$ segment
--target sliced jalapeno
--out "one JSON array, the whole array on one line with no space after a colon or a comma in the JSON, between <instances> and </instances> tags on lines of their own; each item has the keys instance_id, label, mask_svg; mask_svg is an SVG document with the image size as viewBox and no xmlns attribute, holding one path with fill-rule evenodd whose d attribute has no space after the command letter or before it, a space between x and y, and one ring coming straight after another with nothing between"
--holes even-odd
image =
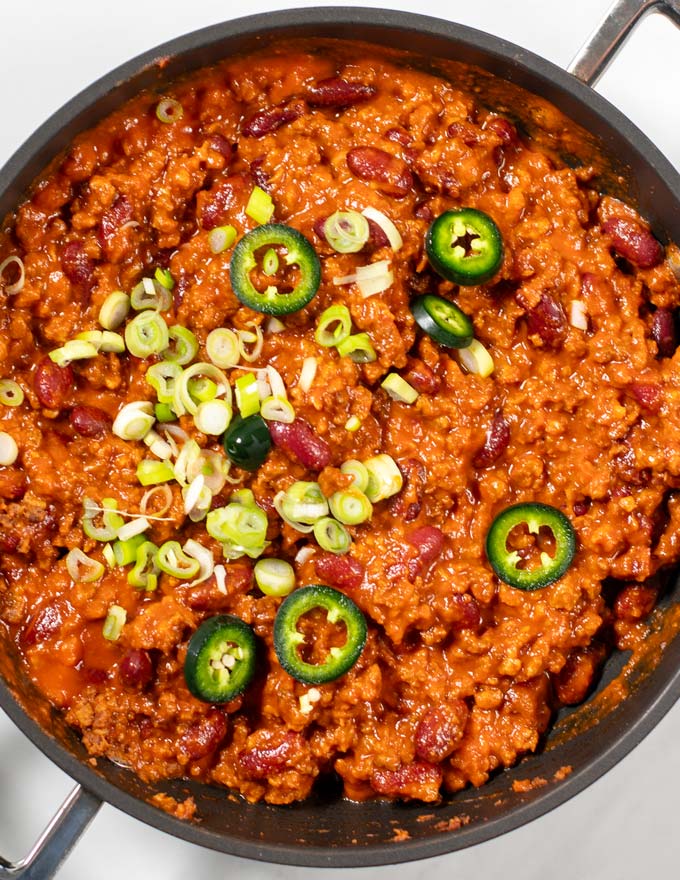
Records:
<instances>
[{"instance_id":1,"label":"sliced jalapeno","mask_svg":"<svg viewBox=\"0 0 680 880\"><path fill-rule=\"evenodd\" d=\"M437 342L445 346L453 348L465 348L471 344L474 334L473 322L455 304L437 295L427 294L416 298L409 303L411 311L416 322L421 329Z\"/></svg>"},{"instance_id":2,"label":"sliced jalapeno","mask_svg":"<svg viewBox=\"0 0 680 880\"><path fill-rule=\"evenodd\" d=\"M245 305L256 311L271 315L282 315L298 311L310 302L317 292L320 284L321 274L320 261L310 242L297 230L282 224L265 224L245 234L235 247L230 264L230 273L232 288L237 298ZM263 292L258 291L251 279L251 272L258 267L265 274L262 261L274 248L281 248L285 253L276 255L286 267L297 267L297 280L291 291L283 292L276 284L269 284ZM262 254L258 264L258 251ZM267 268L272 261L269 257Z\"/></svg>"},{"instance_id":3,"label":"sliced jalapeno","mask_svg":"<svg viewBox=\"0 0 680 880\"><path fill-rule=\"evenodd\" d=\"M503 244L500 232L493 220L486 214L472 207L444 212L432 222L426 237L426 251L432 267L444 278L462 286L482 285L496 274L503 260Z\"/></svg>"},{"instance_id":4,"label":"sliced jalapeno","mask_svg":"<svg viewBox=\"0 0 680 880\"><path fill-rule=\"evenodd\" d=\"M575 555L576 545L575 531L567 517L558 509L541 503L531 502L508 507L495 518L487 534L486 545L487 557L496 575L503 581L513 587L527 591L535 590L549 585L558 580L568 569ZM518 525L525 525L530 534L538 535L542 528L548 528L552 534L554 543L554 556L544 551L540 553L540 566L533 568L518 568L522 555L516 550L509 550L507 544L510 533Z\"/></svg>"},{"instance_id":5,"label":"sliced jalapeno","mask_svg":"<svg viewBox=\"0 0 680 880\"><path fill-rule=\"evenodd\" d=\"M202 622L190 639L184 666L185 679L190 692L200 700L213 703L228 702L243 692L253 677L256 659L256 642L252 628L234 615L217 615Z\"/></svg>"},{"instance_id":6,"label":"sliced jalapeno","mask_svg":"<svg viewBox=\"0 0 680 880\"><path fill-rule=\"evenodd\" d=\"M254 471L263 464L271 448L271 434L264 419L257 413L246 418L236 417L223 436L222 440L226 454L233 463L247 471Z\"/></svg>"},{"instance_id":7,"label":"sliced jalapeno","mask_svg":"<svg viewBox=\"0 0 680 880\"><path fill-rule=\"evenodd\" d=\"M365 618L354 602L344 594L330 587L322 585L310 585L296 590L287 597L278 610L273 627L274 648L280 664L287 673L300 682L308 684L319 684L335 680L346 673L357 661L365 645L367 630ZM306 638L297 627L301 617L316 609L327 611L327 619L331 624L342 622L346 629L346 642L340 647L331 647L324 661L317 664L306 662L300 655L299 650Z\"/></svg>"}]
</instances>

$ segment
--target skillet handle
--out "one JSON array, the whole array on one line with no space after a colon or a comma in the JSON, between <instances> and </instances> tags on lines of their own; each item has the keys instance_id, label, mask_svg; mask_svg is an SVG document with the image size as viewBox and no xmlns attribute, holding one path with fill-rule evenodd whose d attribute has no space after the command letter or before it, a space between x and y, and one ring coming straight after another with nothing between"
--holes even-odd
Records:
<instances>
[{"instance_id":1,"label":"skillet handle","mask_svg":"<svg viewBox=\"0 0 680 880\"><path fill-rule=\"evenodd\" d=\"M15 863L6 862L0 855L0 880L51 880L55 875L77 841L96 814L102 802L87 790L78 785L72 790L27 856Z\"/></svg>"},{"instance_id":2,"label":"skillet handle","mask_svg":"<svg viewBox=\"0 0 680 880\"><path fill-rule=\"evenodd\" d=\"M576 55L566 69L588 85L594 86L621 48L636 26L648 13L657 12L665 15L680 27L680 0L614 0L605 17Z\"/></svg>"}]
</instances>

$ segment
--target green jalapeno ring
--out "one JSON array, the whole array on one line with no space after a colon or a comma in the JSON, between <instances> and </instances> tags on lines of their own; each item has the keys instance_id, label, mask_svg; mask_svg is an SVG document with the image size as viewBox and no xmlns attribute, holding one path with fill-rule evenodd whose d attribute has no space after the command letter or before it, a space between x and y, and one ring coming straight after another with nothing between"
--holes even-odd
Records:
<instances>
[{"instance_id":1,"label":"green jalapeno ring","mask_svg":"<svg viewBox=\"0 0 680 880\"><path fill-rule=\"evenodd\" d=\"M563 576L573 561L576 549L576 534L568 518L559 509L537 502L515 504L502 511L494 520L487 534L486 543L486 555L496 575L503 581L513 587L527 591L531 591L548 586ZM516 564L521 560L516 551L508 551L507 540L513 528L524 523L531 534L538 535L542 526L551 529L555 543L555 553L553 557L545 552L541 554L541 567L534 569L519 569Z\"/></svg>"},{"instance_id":2,"label":"green jalapeno ring","mask_svg":"<svg viewBox=\"0 0 680 880\"><path fill-rule=\"evenodd\" d=\"M472 342L474 335L474 327L469 317L453 303L440 296L433 294L426 294L411 300L410 309L416 322L420 329L441 345L452 348L466 348Z\"/></svg>"},{"instance_id":3,"label":"green jalapeno ring","mask_svg":"<svg viewBox=\"0 0 680 880\"><path fill-rule=\"evenodd\" d=\"M321 268L318 256L308 239L294 228L281 224L265 224L250 231L243 236L234 249L230 264L230 275L233 292L243 304L258 312L271 315L282 315L296 312L306 306L317 293L321 279ZM297 265L301 279L290 293L282 293L272 284L262 293L257 290L250 279L250 274L257 264L256 252L262 248L272 248L278 246L285 248L287 252L283 259L287 266Z\"/></svg>"},{"instance_id":4,"label":"green jalapeno ring","mask_svg":"<svg viewBox=\"0 0 680 880\"><path fill-rule=\"evenodd\" d=\"M503 241L497 225L487 214L472 208L463 208L456 210L444 212L432 222L427 233L425 245L428 258L433 268L444 278L462 286L472 286L485 283L497 273L503 261ZM469 239L469 247L462 243L466 238Z\"/></svg>"},{"instance_id":5,"label":"green jalapeno ring","mask_svg":"<svg viewBox=\"0 0 680 880\"><path fill-rule=\"evenodd\" d=\"M193 695L204 702L227 703L244 692L252 678L255 670L257 646L253 629L239 618L231 615L217 615L202 622L189 641L184 667L184 675L188 688Z\"/></svg>"},{"instance_id":6,"label":"green jalapeno ring","mask_svg":"<svg viewBox=\"0 0 680 880\"><path fill-rule=\"evenodd\" d=\"M306 684L319 684L332 681L342 676L355 664L362 652L367 638L367 625L363 614L354 602L345 594L325 585L314 584L294 590L283 602L279 608L274 622L273 635L275 652L282 668L296 680ZM317 608L326 610L330 623L343 622L346 628L346 643L341 647L332 647L323 663L313 664L302 661L297 648L304 642L304 637L297 627L298 621L307 613Z\"/></svg>"}]
</instances>

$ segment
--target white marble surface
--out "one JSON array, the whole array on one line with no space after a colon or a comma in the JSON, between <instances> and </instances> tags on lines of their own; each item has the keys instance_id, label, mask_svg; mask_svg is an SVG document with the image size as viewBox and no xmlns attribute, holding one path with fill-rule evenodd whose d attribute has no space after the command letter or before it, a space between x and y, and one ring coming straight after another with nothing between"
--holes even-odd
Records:
<instances>
[{"instance_id":1,"label":"white marble surface","mask_svg":"<svg viewBox=\"0 0 680 880\"><path fill-rule=\"evenodd\" d=\"M680 845L678 822L680 806L680 704L628 758L576 799L520 830L466 851L398 868L402 880L461 878L492 880L573 880L637 880L645 875L660 880L678 876ZM205 0L117 0L105 4L84 0L4 1L0 7L0 90L3 112L0 140L0 165L44 119L80 89L124 60L162 41L227 18L291 6L329 5L321 3ZM311 879L331 872L260 864L213 853L173 839L105 805L61 872L59 880L118 880L122 873L129 880L184 880L188 877L213 880L235 873L245 880ZM680 32L657 16L646 20L598 87L653 139L676 167L680 167ZM608 0L480 0L472 3L459 0L377 3L368 0L360 5L389 5L447 18L502 36L565 66L608 6ZM70 780L44 758L0 712L0 852L15 859L22 853L71 786ZM357 880L385 880L392 868L369 868L352 871ZM340 880L351 873L340 869L331 875Z\"/></svg>"}]
</instances>

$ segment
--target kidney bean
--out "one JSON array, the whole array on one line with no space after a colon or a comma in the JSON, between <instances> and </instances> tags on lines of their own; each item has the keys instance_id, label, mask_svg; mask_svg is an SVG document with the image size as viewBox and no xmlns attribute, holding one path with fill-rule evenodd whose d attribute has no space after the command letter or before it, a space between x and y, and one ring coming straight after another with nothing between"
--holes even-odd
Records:
<instances>
[{"instance_id":1,"label":"kidney bean","mask_svg":"<svg viewBox=\"0 0 680 880\"><path fill-rule=\"evenodd\" d=\"M20 638L22 644L24 648L30 647L40 642L42 642L50 638L59 630L63 623L62 609L59 604L44 605L29 621L21 633Z\"/></svg>"},{"instance_id":2,"label":"kidney bean","mask_svg":"<svg viewBox=\"0 0 680 880\"><path fill-rule=\"evenodd\" d=\"M8 554L14 553L17 549L20 543L20 536L15 532L2 532L0 535L0 552Z\"/></svg>"},{"instance_id":3,"label":"kidney bean","mask_svg":"<svg viewBox=\"0 0 680 880\"><path fill-rule=\"evenodd\" d=\"M307 90L307 100L311 107L331 107L342 108L369 100L376 95L376 88L365 83L349 81L337 76L318 81L318 82Z\"/></svg>"},{"instance_id":4,"label":"kidney bean","mask_svg":"<svg viewBox=\"0 0 680 880\"><path fill-rule=\"evenodd\" d=\"M263 168L264 156L260 156L252 161L250 164L250 172L255 184L265 191L269 193L269 176Z\"/></svg>"},{"instance_id":5,"label":"kidney bean","mask_svg":"<svg viewBox=\"0 0 680 880\"><path fill-rule=\"evenodd\" d=\"M425 525L416 529L407 536L408 542L418 550L419 557L422 571L427 568L441 555L444 545L445 536L441 529L430 525Z\"/></svg>"},{"instance_id":6,"label":"kidney bean","mask_svg":"<svg viewBox=\"0 0 680 880\"><path fill-rule=\"evenodd\" d=\"M407 364L407 368L403 375L406 380L420 393L433 394L439 390L440 386L440 379L432 369L423 361L414 357L410 357Z\"/></svg>"},{"instance_id":7,"label":"kidney bean","mask_svg":"<svg viewBox=\"0 0 680 880\"><path fill-rule=\"evenodd\" d=\"M485 128L494 132L502 141L506 147L515 147L519 145L520 141L517 129L510 121L505 118L500 116L490 118L486 123Z\"/></svg>"},{"instance_id":8,"label":"kidney bean","mask_svg":"<svg viewBox=\"0 0 680 880\"><path fill-rule=\"evenodd\" d=\"M300 118L305 113L305 106L303 102L296 102L289 105L265 109L257 112L244 121L240 133L245 137L261 138Z\"/></svg>"},{"instance_id":9,"label":"kidney bean","mask_svg":"<svg viewBox=\"0 0 680 880\"><path fill-rule=\"evenodd\" d=\"M649 230L630 218L611 217L602 224L602 229L611 239L614 250L621 256L640 268L652 268L662 261L664 256L664 248Z\"/></svg>"},{"instance_id":10,"label":"kidney bean","mask_svg":"<svg viewBox=\"0 0 680 880\"><path fill-rule=\"evenodd\" d=\"M657 343L658 357L671 357L675 352L677 345L677 336L674 316L671 310L664 308L658 308L654 313L652 317L651 332L651 337Z\"/></svg>"},{"instance_id":11,"label":"kidney bean","mask_svg":"<svg viewBox=\"0 0 680 880\"><path fill-rule=\"evenodd\" d=\"M71 410L69 416L69 422L76 432L86 437L100 437L107 433L111 426L111 420L108 414L99 408L85 405L78 405Z\"/></svg>"},{"instance_id":12,"label":"kidney bean","mask_svg":"<svg viewBox=\"0 0 680 880\"><path fill-rule=\"evenodd\" d=\"M129 687L143 687L149 683L153 674L153 665L149 654L147 651L139 649L131 649L124 655L119 664L119 674L123 684Z\"/></svg>"},{"instance_id":13,"label":"kidney bean","mask_svg":"<svg viewBox=\"0 0 680 880\"><path fill-rule=\"evenodd\" d=\"M331 451L327 442L316 435L310 425L301 418L297 418L290 424L270 420L269 425L272 440L276 446L283 449L287 454L296 459L305 467L314 471L319 471L330 464L331 458Z\"/></svg>"},{"instance_id":14,"label":"kidney bean","mask_svg":"<svg viewBox=\"0 0 680 880\"><path fill-rule=\"evenodd\" d=\"M81 242L77 241L71 241L64 245L61 252L61 264L65 275L74 285L81 286L89 290L93 281L94 261L87 255Z\"/></svg>"},{"instance_id":15,"label":"kidney bean","mask_svg":"<svg viewBox=\"0 0 680 880\"><path fill-rule=\"evenodd\" d=\"M405 147L409 146L413 143L413 139L410 133L404 129L396 127L388 129L385 133L385 138L393 142L398 143Z\"/></svg>"},{"instance_id":16,"label":"kidney bean","mask_svg":"<svg viewBox=\"0 0 680 880\"><path fill-rule=\"evenodd\" d=\"M559 348L567 335L568 328L567 319L562 305L549 295L544 293L536 306L528 311L528 330L531 335L537 334L546 345L553 348Z\"/></svg>"},{"instance_id":17,"label":"kidney bean","mask_svg":"<svg viewBox=\"0 0 680 880\"><path fill-rule=\"evenodd\" d=\"M655 606L658 596L658 588L642 584L627 584L619 593L614 601L613 610L615 615L618 619L630 622L636 622L648 616Z\"/></svg>"},{"instance_id":18,"label":"kidney bean","mask_svg":"<svg viewBox=\"0 0 680 880\"><path fill-rule=\"evenodd\" d=\"M118 195L109 209L103 214L98 231L98 237L100 245L105 249L109 247L113 238L121 226L133 219L133 212L131 204L125 195Z\"/></svg>"},{"instance_id":19,"label":"kidney bean","mask_svg":"<svg viewBox=\"0 0 680 880\"><path fill-rule=\"evenodd\" d=\"M21 500L24 496L28 487L28 479L25 472L16 467L6 467L0 469L0 498L5 501L16 502Z\"/></svg>"},{"instance_id":20,"label":"kidney bean","mask_svg":"<svg viewBox=\"0 0 680 880\"><path fill-rule=\"evenodd\" d=\"M107 681L109 677L108 670L86 666L82 666L79 670L84 681L89 684L100 685Z\"/></svg>"},{"instance_id":21,"label":"kidney bean","mask_svg":"<svg viewBox=\"0 0 680 880\"><path fill-rule=\"evenodd\" d=\"M389 245L389 240L381 227L372 220L368 219L369 233L369 238L364 248L371 251L380 249Z\"/></svg>"},{"instance_id":22,"label":"kidney bean","mask_svg":"<svg viewBox=\"0 0 680 880\"><path fill-rule=\"evenodd\" d=\"M469 715L469 709L465 702L459 698L449 703L444 703L428 710L420 721L415 732L415 746L416 756L423 761L433 764L439 763L451 754L462 740Z\"/></svg>"},{"instance_id":23,"label":"kidney bean","mask_svg":"<svg viewBox=\"0 0 680 880\"><path fill-rule=\"evenodd\" d=\"M503 416L502 411L498 411L495 415L486 433L484 443L474 456L473 461L474 466L481 469L488 467L497 461L503 453L509 444L510 438L510 426Z\"/></svg>"},{"instance_id":24,"label":"kidney bean","mask_svg":"<svg viewBox=\"0 0 680 880\"><path fill-rule=\"evenodd\" d=\"M477 600L471 595L466 593L462 594L455 593L448 598L447 603L450 610L454 613L449 615L451 628L455 630L462 630L469 629L478 630L482 625L483 621L481 609Z\"/></svg>"},{"instance_id":25,"label":"kidney bean","mask_svg":"<svg viewBox=\"0 0 680 880\"><path fill-rule=\"evenodd\" d=\"M414 213L417 218L430 223L434 218L434 213L431 206L426 200L416 206Z\"/></svg>"},{"instance_id":26,"label":"kidney bean","mask_svg":"<svg viewBox=\"0 0 680 880\"><path fill-rule=\"evenodd\" d=\"M574 503L573 508L573 512L576 517L582 516L586 514L589 510L592 503L592 499L588 497Z\"/></svg>"},{"instance_id":27,"label":"kidney bean","mask_svg":"<svg viewBox=\"0 0 680 880\"><path fill-rule=\"evenodd\" d=\"M225 160L230 160L236 150L236 145L231 143L226 137L219 133L213 133L206 139L205 143L211 150L220 154Z\"/></svg>"},{"instance_id":28,"label":"kidney bean","mask_svg":"<svg viewBox=\"0 0 680 880\"><path fill-rule=\"evenodd\" d=\"M245 773L251 778L257 779L264 778L283 769L288 761L294 754L302 740L299 734L288 732L279 745L270 747L256 747L242 750L239 754L238 759L241 766Z\"/></svg>"},{"instance_id":29,"label":"kidney bean","mask_svg":"<svg viewBox=\"0 0 680 880\"><path fill-rule=\"evenodd\" d=\"M38 364L34 377L34 388L40 404L47 409L59 410L63 407L69 393L73 389L74 381L74 375L70 366L59 366L51 361L49 357L45 357Z\"/></svg>"},{"instance_id":30,"label":"kidney bean","mask_svg":"<svg viewBox=\"0 0 680 880\"><path fill-rule=\"evenodd\" d=\"M642 409L650 413L658 413L661 407L663 400L663 396L661 386L657 384L645 383L634 383L629 386L630 392Z\"/></svg>"},{"instance_id":31,"label":"kidney bean","mask_svg":"<svg viewBox=\"0 0 680 880\"><path fill-rule=\"evenodd\" d=\"M587 647L575 649L570 653L564 666L557 676L554 682L555 692L560 702L564 705L575 705L583 701L592 687L596 674L605 654L603 646L592 645Z\"/></svg>"},{"instance_id":32,"label":"kidney bean","mask_svg":"<svg viewBox=\"0 0 680 880\"><path fill-rule=\"evenodd\" d=\"M215 185L212 189L198 193L197 198L197 211L201 225L206 230L210 230L227 222L230 214L236 206L241 203L245 206L252 188L252 180L250 175L241 173L228 176Z\"/></svg>"},{"instance_id":33,"label":"kidney bean","mask_svg":"<svg viewBox=\"0 0 680 880\"><path fill-rule=\"evenodd\" d=\"M476 145L479 141L478 133L476 128L470 124L465 122L455 122L448 126L446 133L447 137L452 138L460 138L464 144L471 147Z\"/></svg>"},{"instance_id":34,"label":"kidney bean","mask_svg":"<svg viewBox=\"0 0 680 880\"><path fill-rule=\"evenodd\" d=\"M374 769L371 775L370 782L372 788L378 794L393 798L415 798L425 801L438 800L439 791L443 778L443 773L440 767L421 761L416 761L407 765L403 765L396 770Z\"/></svg>"},{"instance_id":35,"label":"kidney bean","mask_svg":"<svg viewBox=\"0 0 680 880\"><path fill-rule=\"evenodd\" d=\"M392 515L399 517L406 523L414 521L418 516L422 507L422 495L427 477L427 472L423 463L416 459L408 459L398 465L403 478L403 483L401 491L390 500L389 508Z\"/></svg>"},{"instance_id":36,"label":"kidney bean","mask_svg":"<svg viewBox=\"0 0 680 880\"><path fill-rule=\"evenodd\" d=\"M198 760L205 757L215 751L226 736L228 728L227 720L223 712L214 709L207 715L192 724L181 737L179 743L179 752L190 760Z\"/></svg>"},{"instance_id":37,"label":"kidney bean","mask_svg":"<svg viewBox=\"0 0 680 880\"><path fill-rule=\"evenodd\" d=\"M364 575L364 567L361 563L349 556L339 556L329 553L316 555L314 562L316 573L324 582L331 586L345 590L357 589L361 585Z\"/></svg>"},{"instance_id":38,"label":"kidney bean","mask_svg":"<svg viewBox=\"0 0 680 880\"><path fill-rule=\"evenodd\" d=\"M348 153L346 158L348 167L353 174L361 179L377 183L381 191L396 198L403 198L412 190L414 183L413 175L404 161L378 148L366 146L352 148Z\"/></svg>"}]
</instances>

